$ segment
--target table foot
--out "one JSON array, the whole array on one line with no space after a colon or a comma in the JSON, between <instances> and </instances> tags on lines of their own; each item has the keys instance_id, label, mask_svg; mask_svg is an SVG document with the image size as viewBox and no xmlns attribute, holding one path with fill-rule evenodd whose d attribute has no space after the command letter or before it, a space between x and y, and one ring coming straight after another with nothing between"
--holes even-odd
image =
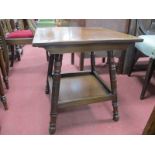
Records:
<instances>
[{"instance_id":1,"label":"table foot","mask_svg":"<svg viewBox=\"0 0 155 155\"><path fill-rule=\"evenodd\" d=\"M114 113L116 114L113 114L113 120L115 121L119 121L119 117L118 113Z\"/></svg>"},{"instance_id":2,"label":"table foot","mask_svg":"<svg viewBox=\"0 0 155 155\"><path fill-rule=\"evenodd\" d=\"M6 98L5 96L1 96L1 100L5 110L9 110L8 109Z\"/></svg>"},{"instance_id":3,"label":"table foot","mask_svg":"<svg viewBox=\"0 0 155 155\"><path fill-rule=\"evenodd\" d=\"M119 115L118 110L117 103L114 103L117 105L113 105L113 119L114 121L118 121L119 119Z\"/></svg>"},{"instance_id":4,"label":"table foot","mask_svg":"<svg viewBox=\"0 0 155 155\"><path fill-rule=\"evenodd\" d=\"M49 133L52 134L50 135L55 134L56 130L56 124L50 124L49 131Z\"/></svg>"}]
</instances>

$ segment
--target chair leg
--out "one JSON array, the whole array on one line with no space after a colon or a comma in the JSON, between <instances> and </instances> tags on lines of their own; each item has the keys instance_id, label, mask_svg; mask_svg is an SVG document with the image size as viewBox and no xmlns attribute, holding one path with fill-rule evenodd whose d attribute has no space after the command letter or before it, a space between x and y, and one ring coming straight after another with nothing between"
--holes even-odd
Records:
<instances>
[{"instance_id":1,"label":"chair leg","mask_svg":"<svg viewBox=\"0 0 155 155\"><path fill-rule=\"evenodd\" d=\"M7 48L5 48L7 50L3 50L5 49L3 48L2 47L3 51L3 58L5 62L6 72L8 76L9 72L9 56Z\"/></svg>"},{"instance_id":2,"label":"chair leg","mask_svg":"<svg viewBox=\"0 0 155 155\"><path fill-rule=\"evenodd\" d=\"M155 64L155 60L151 58L150 59L147 71L146 72L145 78L142 90L140 97L140 99L143 99L144 98L147 87L153 74Z\"/></svg>"},{"instance_id":3,"label":"chair leg","mask_svg":"<svg viewBox=\"0 0 155 155\"><path fill-rule=\"evenodd\" d=\"M0 98L5 110L9 110L8 109L6 98L4 92L4 90L1 77L0 75Z\"/></svg>"},{"instance_id":4,"label":"chair leg","mask_svg":"<svg viewBox=\"0 0 155 155\"><path fill-rule=\"evenodd\" d=\"M132 61L131 66L128 72L128 76L131 76L131 74L136 63L139 57L138 52L139 52L136 48L135 50L135 56L133 62Z\"/></svg>"},{"instance_id":5,"label":"chair leg","mask_svg":"<svg viewBox=\"0 0 155 155\"><path fill-rule=\"evenodd\" d=\"M103 57L102 60L103 63L105 63L106 59L106 57Z\"/></svg>"},{"instance_id":6,"label":"chair leg","mask_svg":"<svg viewBox=\"0 0 155 155\"><path fill-rule=\"evenodd\" d=\"M20 49L19 45L16 45L16 56L19 62L21 59Z\"/></svg>"},{"instance_id":7,"label":"chair leg","mask_svg":"<svg viewBox=\"0 0 155 155\"><path fill-rule=\"evenodd\" d=\"M11 62L10 67L13 67L14 63L15 52L14 47L14 46L10 46L11 48Z\"/></svg>"},{"instance_id":8,"label":"chair leg","mask_svg":"<svg viewBox=\"0 0 155 155\"><path fill-rule=\"evenodd\" d=\"M19 54L23 55L23 46L21 45L18 47L21 49L21 53Z\"/></svg>"},{"instance_id":9,"label":"chair leg","mask_svg":"<svg viewBox=\"0 0 155 155\"><path fill-rule=\"evenodd\" d=\"M47 49L46 51L46 58L48 62L49 60L49 55Z\"/></svg>"},{"instance_id":10,"label":"chair leg","mask_svg":"<svg viewBox=\"0 0 155 155\"><path fill-rule=\"evenodd\" d=\"M80 71L83 71L84 67L84 53L80 53L80 61L79 68L80 66Z\"/></svg>"},{"instance_id":11,"label":"chair leg","mask_svg":"<svg viewBox=\"0 0 155 155\"><path fill-rule=\"evenodd\" d=\"M8 76L7 77L6 67L3 57L3 52L4 51L0 50L0 66L3 78L3 80L7 89L9 89Z\"/></svg>"},{"instance_id":12,"label":"chair leg","mask_svg":"<svg viewBox=\"0 0 155 155\"><path fill-rule=\"evenodd\" d=\"M71 53L71 64L74 65L74 59L75 61L74 56L75 56L74 53Z\"/></svg>"}]
</instances>

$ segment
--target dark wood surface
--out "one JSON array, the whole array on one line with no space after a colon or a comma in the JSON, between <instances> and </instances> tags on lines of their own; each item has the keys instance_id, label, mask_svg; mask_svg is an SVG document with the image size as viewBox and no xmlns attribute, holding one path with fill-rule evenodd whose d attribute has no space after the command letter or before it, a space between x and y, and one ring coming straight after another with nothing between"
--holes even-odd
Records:
<instances>
[{"instance_id":1,"label":"dark wood surface","mask_svg":"<svg viewBox=\"0 0 155 155\"><path fill-rule=\"evenodd\" d=\"M33 41L33 46L42 47L42 46L63 45L73 45L80 44L99 43L105 44L112 43L130 43L139 42L143 40L139 38L134 36L110 30L110 29L100 28L96 28L76 27L54 27L52 28L37 28Z\"/></svg>"}]
</instances>

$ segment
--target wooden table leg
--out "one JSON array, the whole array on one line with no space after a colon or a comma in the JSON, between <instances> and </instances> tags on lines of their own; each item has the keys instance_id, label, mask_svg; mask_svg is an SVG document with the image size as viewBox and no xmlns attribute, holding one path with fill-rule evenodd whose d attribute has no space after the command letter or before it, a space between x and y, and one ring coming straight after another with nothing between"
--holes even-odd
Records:
<instances>
[{"instance_id":1,"label":"wooden table leg","mask_svg":"<svg viewBox=\"0 0 155 155\"><path fill-rule=\"evenodd\" d=\"M123 70L125 57L126 51L122 51L121 53L121 57L120 55L117 67L117 73L122 74L123 74Z\"/></svg>"},{"instance_id":2,"label":"wooden table leg","mask_svg":"<svg viewBox=\"0 0 155 155\"><path fill-rule=\"evenodd\" d=\"M55 54L54 59L54 68L53 81L52 90L51 105L50 121L49 133L52 134L54 134L56 130L56 124L57 112L57 108L59 96L60 83L61 75L62 58L63 55L61 54Z\"/></svg>"},{"instance_id":3,"label":"wooden table leg","mask_svg":"<svg viewBox=\"0 0 155 155\"><path fill-rule=\"evenodd\" d=\"M91 72L94 72L95 70L95 56L94 52L91 52L91 60L90 58L91 62Z\"/></svg>"},{"instance_id":4,"label":"wooden table leg","mask_svg":"<svg viewBox=\"0 0 155 155\"><path fill-rule=\"evenodd\" d=\"M112 93L114 96L112 100L113 112L113 119L114 121L118 121L119 119L118 107L117 98L117 87L116 72L116 66L114 60L113 51L108 51L109 68L110 79L111 85L111 89Z\"/></svg>"},{"instance_id":5,"label":"wooden table leg","mask_svg":"<svg viewBox=\"0 0 155 155\"><path fill-rule=\"evenodd\" d=\"M48 70L47 75L46 86L45 93L48 94L49 94L49 88L48 77L51 76L52 76L53 69L54 59L54 55L52 54L50 54L48 62Z\"/></svg>"}]
</instances>

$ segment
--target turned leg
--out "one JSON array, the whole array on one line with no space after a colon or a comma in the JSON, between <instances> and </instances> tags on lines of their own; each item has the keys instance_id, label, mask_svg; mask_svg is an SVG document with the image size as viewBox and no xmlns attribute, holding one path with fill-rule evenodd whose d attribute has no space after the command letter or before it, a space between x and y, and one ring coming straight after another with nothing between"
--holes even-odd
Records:
<instances>
[{"instance_id":1,"label":"turned leg","mask_svg":"<svg viewBox=\"0 0 155 155\"><path fill-rule=\"evenodd\" d=\"M146 72L145 78L142 90L140 97L140 99L143 99L144 98L147 87L153 74L154 69L155 65L155 60L151 58L150 57L148 68Z\"/></svg>"},{"instance_id":2,"label":"turned leg","mask_svg":"<svg viewBox=\"0 0 155 155\"><path fill-rule=\"evenodd\" d=\"M108 55L109 67L110 81L111 85L111 89L113 96L112 102L113 110L113 119L114 121L118 121L119 119L118 107L117 96L117 88L116 73L116 68L114 60L113 51L108 51Z\"/></svg>"},{"instance_id":3,"label":"turned leg","mask_svg":"<svg viewBox=\"0 0 155 155\"><path fill-rule=\"evenodd\" d=\"M91 52L91 60L90 58L91 62L91 72L95 71L95 56L94 52Z\"/></svg>"},{"instance_id":4,"label":"turned leg","mask_svg":"<svg viewBox=\"0 0 155 155\"><path fill-rule=\"evenodd\" d=\"M74 60L75 56L74 58L75 54L73 53L71 53L71 64L74 65L74 64L75 58Z\"/></svg>"},{"instance_id":5,"label":"turned leg","mask_svg":"<svg viewBox=\"0 0 155 155\"><path fill-rule=\"evenodd\" d=\"M7 102L6 99L3 86L1 78L1 75L0 78L0 98L5 110L8 110Z\"/></svg>"},{"instance_id":6,"label":"turned leg","mask_svg":"<svg viewBox=\"0 0 155 155\"><path fill-rule=\"evenodd\" d=\"M54 55L52 54L50 54L48 64L48 70L47 75L46 86L45 93L48 94L49 94L49 86L48 77L51 76L52 76L53 68L54 59Z\"/></svg>"},{"instance_id":7,"label":"turned leg","mask_svg":"<svg viewBox=\"0 0 155 155\"><path fill-rule=\"evenodd\" d=\"M3 57L3 52L0 48L0 67L2 72L3 80L7 89L9 89L8 76L7 77L6 67Z\"/></svg>"},{"instance_id":8,"label":"turned leg","mask_svg":"<svg viewBox=\"0 0 155 155\"><path fill-rule=\"evenodd\" d=\"M59 95L60 84L61 72L62 58L62 54L55 54L54 60L55 58L54 64L54 68L53 81L52 90L51 105L50 121L49 133L51 134L54 134L56 130L56 126L57 112L58 101Z\"/></svg>"}]
</instances>

